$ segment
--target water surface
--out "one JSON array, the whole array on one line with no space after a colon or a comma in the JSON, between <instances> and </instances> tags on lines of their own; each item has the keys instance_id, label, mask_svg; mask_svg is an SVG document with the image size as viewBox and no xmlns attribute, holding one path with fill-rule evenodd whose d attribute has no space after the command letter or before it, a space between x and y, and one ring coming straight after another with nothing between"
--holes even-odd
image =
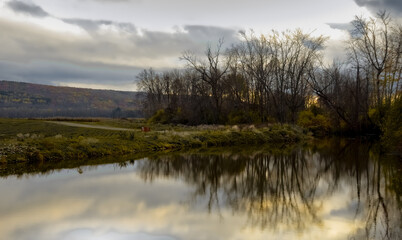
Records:
<instances>
[{"instance_id":1,"label":"water surface","mask_svg":"<svg viewBox=\"0 0 402 240\"><path fill-rule=\"evenodd\" d=\"M384 158L377 154L372 144L355 141L337 141L329 143L325 142L307 147L289 147L285 149L224 149L192 153L177 153L134 160L88 166L70 168L56 163L54 172L50 166L34 163L30 167L2 166L0 182L0 239L42 240L55 239L139 239L144 240L197 239L335 239L401 239L401 204L393 179L399 176L392 159Z\"/></svg>"}]
</instances>

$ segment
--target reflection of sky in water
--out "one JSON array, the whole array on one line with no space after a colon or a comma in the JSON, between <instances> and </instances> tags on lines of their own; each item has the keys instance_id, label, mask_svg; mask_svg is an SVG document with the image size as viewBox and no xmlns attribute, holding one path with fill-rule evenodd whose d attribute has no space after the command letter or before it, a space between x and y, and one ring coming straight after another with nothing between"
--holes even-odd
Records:
<instances>
[{"instance_id":1,"label":"reflection of sky in water","mask_svg":"<svg viewBox=\"0 0 402 240\"><path fill-rule=\"evenodd\" d=\"M234 211L222 201L219 213L215 209L209 214L206 200L201 198L194 199L194 187L179 179L157 177L151 182L144 182L135 166L120 168L115 165L103 165L89 171L84 169L84 174L80 174L75 170L63 170L45 177L35 176L18 179L11 177L0 180L0 225L1 239L37 240L66 239L117 239L166 240L179 239L323 239L345 239L358 228L363 227L363 222L355 219L357 201L352 199L354 195L349 181L341 181L337 190L332 194L325 194L328 184L324 178L319 181L316 198L319 208L317 215L320 219L319 223L309 226L301 233L296 231L290 226L279 223L276 230L247 225L247 214Z\"/></svg>"}]
</instances>

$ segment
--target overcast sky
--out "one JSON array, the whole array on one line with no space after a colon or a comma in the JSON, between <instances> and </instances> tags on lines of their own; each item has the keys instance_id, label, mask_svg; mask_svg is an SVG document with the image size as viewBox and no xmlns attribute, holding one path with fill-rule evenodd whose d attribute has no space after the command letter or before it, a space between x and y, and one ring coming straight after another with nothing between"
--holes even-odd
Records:
<instances>
[{"instance_id":1,"label":"overcast sky","mask_svg":"<svg viewBox=\"0 0 402 240\"><path fill-rule=\"evenodd\" d=\"M142 69L151 67L161 69L184 66L179 59L183 51L189 50L202 52L209 43L213 44L223 37L227 45L239 41L238 31L252 29L258 33L266 33L273 29L280 30L300 28L315 35L323 34L330 37L326 51L327 58L340 57L343 42L348 34L341 29L357 15L369 16L382 9L389 9L397 18L402 16L402 1L396 0L239 0L98 0L0 0L0 80L8 80L57 85L83 87L128 90L135 90L135 77Z\"/></svg>"}]
</instances>

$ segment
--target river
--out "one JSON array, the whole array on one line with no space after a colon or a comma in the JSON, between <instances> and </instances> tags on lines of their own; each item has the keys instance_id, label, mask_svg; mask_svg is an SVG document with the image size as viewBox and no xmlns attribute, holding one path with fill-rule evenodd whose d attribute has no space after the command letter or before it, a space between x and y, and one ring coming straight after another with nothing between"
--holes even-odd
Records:
<instances>
[{"instance_id":1,"label":"river","mask_svg":"<svg viewBox=\"0 0 402 240\"><path fill-rule=\"evenodd\" d=\"M193 240L290 239L402 239L401 222L401 197L398 193L401 187L396 185L394 180L400 177L400 168L395 168L395 159L391 156L381 157L375 144L369 142L341 140L330 140L306 146L286 146L274 149L267 147L250 147L226 149L216 149L156 155L138 159L127 157L102 162L80 163L80 167L70 163L31 163L17 166L9 165L0 167L0 239L29 240L122 239L157 240L189 239Z\"/></svg>"}]
</instances>

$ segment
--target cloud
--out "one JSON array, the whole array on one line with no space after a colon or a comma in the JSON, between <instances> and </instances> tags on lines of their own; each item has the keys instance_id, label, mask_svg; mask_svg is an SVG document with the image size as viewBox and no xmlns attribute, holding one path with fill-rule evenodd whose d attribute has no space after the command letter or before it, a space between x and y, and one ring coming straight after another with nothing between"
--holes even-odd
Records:
<instances>
[{"instance_id":1,"label":"cloud","mask_svg":"<svg viewBox=\"0 0 402 240\"><path fill-rule=\"evenodd\" d=\"M41 6L16 0L6 2L6 7L15 13L30 16L22 21L18 21L19 16L12 18L0 18L0 31L8 33L0 35L0 41L2 45L0 49L0 79L57 85L62 84L72 86L71 84L93 86L111 86L115 89L132 84L140 69L152 67L158 70L180 67L185 65L179 59L183 52L187 50L194 51L195 54L203 54L208 44L214 46L221 37L225 40L225 48L238 41L238 29L211 26L191 25L175 26L169 31L156 31L137 27L133 23L108 20L104 19L66 18L58 17L44 10Z\"/></svg>"},{"instance_id":2,"label":"cloud","mask_svg":"<svg viewBox=\"0 0 402 240\"><path fill-rule=\"evenodd\" d=\"M106 20L99 20L79 19L74 19L66 18L61 20L65 22L66 23L76 25L84 29L89 32L95 32L101 28L103 26L109 26L109 27L113 26L121 30L122 31L132 33L137 33L137 29L136 28L133 24L129 23L125 23L117 22Z\"/></svg>"},{"instance_id":3,"label":"cloud","mask_svg":"<svg viewBox=\"0 0 402 240\"><path fill-rule=\"evenodd\" d=\"M380 11L386 10L389 11L398 16L402 16L402 1L398 0L353 0L357 3L356 4L362 7L365 7L373 13L375 14Z\"/></svg>"},{"instance_id":4,"label":"cloud","mask_svg":"<svg viewBox=\"0 0 402 240\"><path fill-rule=\"evenodd\" d=\"M39 61L24 63L0 61L0 79L44 84L51 85L74 86L92 88L104 88L118 90L135 90L135 76L143 69L132 67L116 67L99 65L95 66L81 65L72 63L58 62Z\"/></svg>"},{"instance_id":5,"label":"cloud","mask_svg":"<svg viewBox=\"0 0 402 240\"><path fill-rule=\"evenodd\" d=\"M230 45L234 43L238 42L238 32L240 32L233 29L212 26L192 25L187 25L183 27L193 39L196 40L206 43L205 42L211 41L211 43L216 43L219 39L217 38L222 38L224 41L226 45Z\"/></svg>"},{"instance_id":6,"label":"cloud","mask_svg":"<svg viewBox=\"0 0 402 240\"><path fill-rule=\"evenodd\" d=\"M62 84L80 84L109 86L108 88L118 89L122 86L132 85L140 69L152 67L158 70L183 66L179 59L183 51L188 50L198 51L202 55L209 41L213 46L220 38L224 38L227 46L237 40L237 30L210 26L190 25L179 27L170 32L156 31L136 28L133 24L102 20L74 19L61 19L66 25L83 29L82 33L56 31L26 22L19 22L0 18L0 31L8 33L0 36L0 41L3 45L0 49L0 79L57 85ZM49 21L55 18L50 16Z\"/></svg>"},{"instance_id":7,"label":"cloud","mask_svg":"<svg viewBox=\"0 0 402 240\"><path fill-rule=\"evenodd\" d=\"M102 2L107 2L114 3L118 2L116 3L125 2L134 2L132 1L139 2L143 0L87 0L87 1Z\"/></svg>"},{"instance_id":8,"label":"cloud","mask_svg":"<svg viewBox=\"0 0 402 240\"><path fill-rule=\"evenodd\" d=\"M183 26L184 31L166 32L143 29L138 30L134 26L104 21L74 20L68 21L86 29L91 35L56 32L27 23L21 23L0 19L0 29L8 34L0 37L3 46L0 50L0 55L2 59L18 61L53 60L64 60L73 62L127 66L156 67L167 67L173 63L165 60L178 59L183 51L190 50L205 49L208 43L214 44L219 38L224 37L227 44L235 42L237 38L237 30L206 26Z\"/></svg>"},{"instance_id":9,"label":"cloud","mask_svg":"<svg viewBox=\"0 0 402 240\"><path fill-rule=\"evenodd\" d=\"M45 17L49 16L50 15L39 6L32 3L32 4L25 3L17 0L13 0L6 3L6 5L12 10L17 13L19 13L32 16L35 17Z\"/></svg>"},{"instance_id":10,"label":"cloud","mask_svg":"<svg viewBox=\"0 0 402 240\"><path fill-rule=\"evenodd\" d=\"M28 4L17 0L13 0L5 4L15 13L20 13L34 17L41 18L50 16L55 19L70 24L78 26L89 32L93 32L99 30L100 27L105 26L114 26L118 28L123 31L131 32L135 32L137 30L133 24L129 23L116 22L107 20L96 20L76 18L59 18L52 16L41 7L33 3Z\"/></svg>"},{"instance_id":11,"label":"cloud","mask_svg":"<svg viewBox=\"0 0 402 240\"><path fill-rule=\"evenodd\" d=\"M353 25L350 23L327 23L331 28L340 30L349 31L353 29Z\"/></svg>"},{"instance_id":12,"label":"cloud","mask_svg":"<svg viewBox=\"0 0 402 240\"><path fill-rule=\"evenodd\" d=\"M238 30L230 28L217 27L213 26L193 25L176 26L170 31L155 31L137 28L133 23L104 20L98 20L75 18L58 18L45 12L41 7L33 4L29 5L18 1L11 1L9 7L16 12L30 13L31 16L50 16L50 18L42 23L43 27L33 25L29 22L18 22L0 18L0 30L10 33L0 39L4 44L0 52L5 59L17 59L32 60L39 59L66 60L76 62L97 63L116 65L132 66L141 63L142 67L167 67L167 60L178 59L184 50L199 50L203 52L207 45L217 43L220 38L224 39L226 47L238 41ZM65 24L64 28L69 27L73 29L78 28L89 34L72 34L61 31L57 32L46 29L46 24L50 24L50 21L58 21ZM24 7L15 7L20 5Z\"/></svg>"},{"instance_id":13,"label":"cloud","mask_svg":"<svg viewBox=\"0 0 402 240\"><path fill-rule=\"evenodd\" d=\"M348 22L350 23L327 23L327 25L333 29L342 30L340 31L345 31L351 36L355 35L356 34L355 29L352 23L353 22Z\"/></svg>"}]
</instances>

